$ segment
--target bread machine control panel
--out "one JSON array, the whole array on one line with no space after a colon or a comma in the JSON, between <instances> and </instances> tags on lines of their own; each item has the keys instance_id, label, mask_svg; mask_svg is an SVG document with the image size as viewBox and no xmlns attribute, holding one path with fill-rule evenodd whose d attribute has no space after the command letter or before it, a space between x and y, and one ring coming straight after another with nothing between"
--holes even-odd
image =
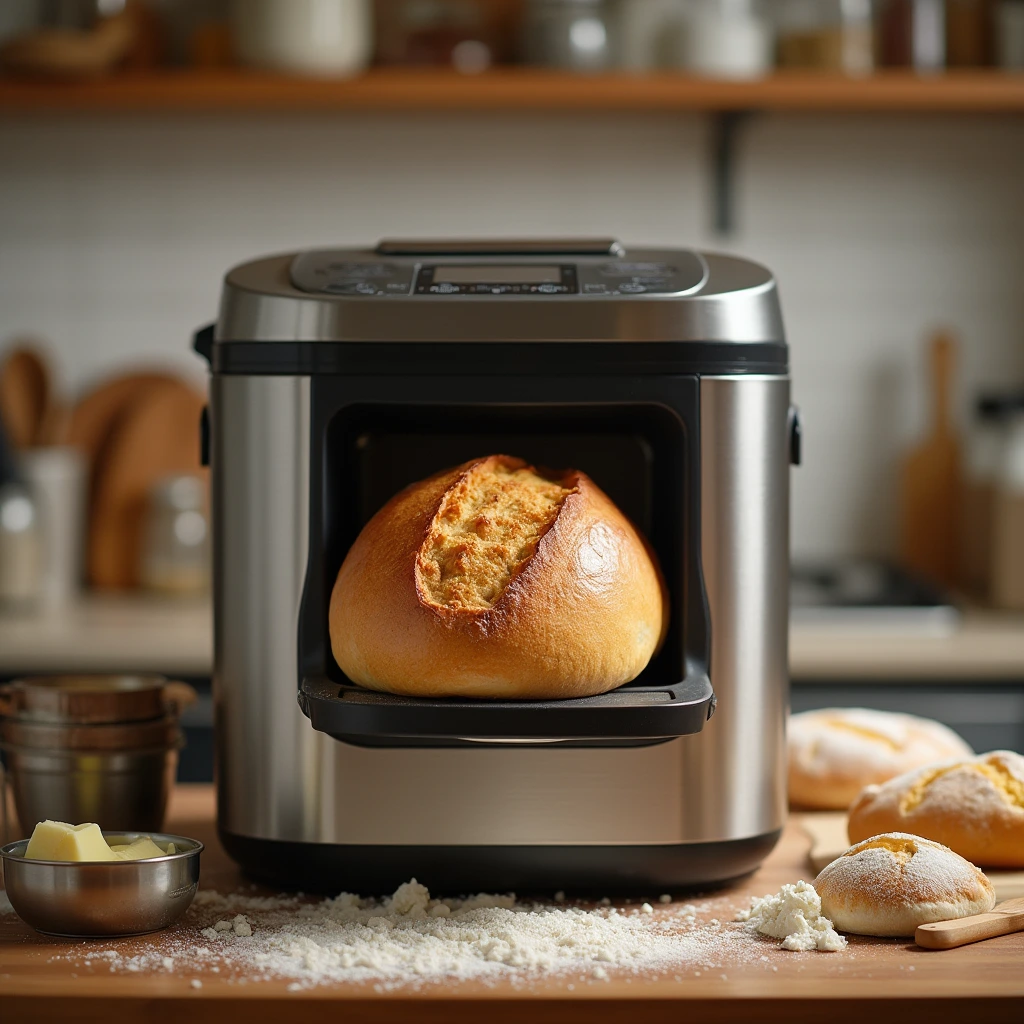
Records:
<instances>
[{"instance_id":1,"label":"bread machine control panel","mask_svg":"<svg viewBox=\"0 0 1024 1024\"><path fill-rule=\"evenodd\" d=\"M406 261L356 258L362 254L318 251L299 254L291 265L291 283L302 291L347 297L404 296L521 296L540 299L557 296L602 297L633 297L645 295L680 295L697 290L704 282L706 271L703 261L691 252L673 251L671 260L634 258L644 254L625 254L620 258L589 259L576 262L525 260L468 260L461 258Z\"/></svg>"}]
</instances>

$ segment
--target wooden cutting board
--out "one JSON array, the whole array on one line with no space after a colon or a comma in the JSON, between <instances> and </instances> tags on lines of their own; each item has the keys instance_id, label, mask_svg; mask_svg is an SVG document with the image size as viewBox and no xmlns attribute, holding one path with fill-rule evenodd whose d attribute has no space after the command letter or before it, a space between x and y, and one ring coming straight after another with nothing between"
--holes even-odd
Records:
<instances>
[{"instance_id":1,"label":"wooden cutting board","mask_svg":"<svg viewBox=\"0 0 1024 1024\"><path fill-rule=\"evenodd\" d=\"M811 868L816 874L848 849L850 845L847 832L847 816L845 812L809 812L794 815L801 827L811 840L811 846L808 857ZM1024 871L1018 871L992 869L984 871L995 889L997 902L1024 896Z\"/></svg>"},{"instance_id":2,"label":"wooden cutting board","mask_svg":"<svg viewBox=\"0 0 1024 1024\"><path fill-rule=\"evenodd\" d=\"M78 401L72 413L68 430L67 443L79 448L83 453L90 466L94 465L117 420L131 405L144 400L156 389L177 381L172 375L161 373L135 373L117 377L107 381L95 388Z\"/></svg>"},{"instance_id":3,"label":"wooden cutting board","mask_svg":"<svg viewBox=\"0 0 1024 1024\"><path fill-rule=\"evenodd\" d=\"M88 572L91 585L103 588L126 588L138 585L145 522L150 490L163 477L182 474L207 475L200 463L199 421L205 398L183 382L171 379L154 387L120 416L99 457L91 511L88 544Z\"/></svg>"}]
</instances>

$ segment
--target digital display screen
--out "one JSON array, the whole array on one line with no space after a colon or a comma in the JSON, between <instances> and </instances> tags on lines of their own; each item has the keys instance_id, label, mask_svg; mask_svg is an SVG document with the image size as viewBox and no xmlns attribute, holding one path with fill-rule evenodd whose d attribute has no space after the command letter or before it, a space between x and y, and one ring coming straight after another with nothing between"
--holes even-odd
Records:
<instances>
[{"instance_id":1,"label":"digital display screen","mask_svg":"<svg viewBox=\"0 0 1024 1024\"><path fill-rule=\"evenodd\" d=\"M434 268L433 282L437 284L467 285L472 284L530 284L561 283L561 266L516 265L470 265L468 266L438 266Z\"/></svg>"}]
</instances>

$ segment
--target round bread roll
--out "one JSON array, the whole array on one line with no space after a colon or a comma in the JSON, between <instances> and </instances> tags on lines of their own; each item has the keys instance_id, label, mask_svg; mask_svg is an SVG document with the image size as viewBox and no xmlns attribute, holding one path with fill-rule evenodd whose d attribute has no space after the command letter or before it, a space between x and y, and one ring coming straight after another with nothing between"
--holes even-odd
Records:
<instances>
[{"instance_id":1,"label":"round bread roll","mask_svg":"<svg viewBox=\"0 0 1024 1024\"><path fill-rule=\"evenodd\" d=\"M660 575L643 539L607 496L585 474L572 470L548 475L510 456L495 455L475 460L408 487L385 505L365 526L341 565L330 603L329 628L334 658L349 680L373 689L411 696L524 699L564 698L600 694L637 677L661 643L667 626L667 604Z\"/></svg>"},{"instance_id":2,"label":"round bread roll","mask_svg":"<svg viewBox=\"0 0 1024 1024\"><path fill-rule=\"evenodd\" d=\"M995 905L994 889L984 874L970 862L941 844L910 834L893 832L875 836L855 845L823 869L813 884L821 899L822 912L839 931L882 937L913 935L919 925L937 921L950 920L987 912Z\"/></svg>"},{"instance_id":3,"label":"round bread roll","mask_svg":"<svg viewBox=\"0 0 1024 1024\"><path fill-rule=\"evenodd\" d=\"M791 805L821 809L846 809L867 784L883 782L913 768L952 757L970 757L974 752L956 733L940 723L910 715L854 708L829 708L791 716L789 730L789 797Z\"/></svg>"},{"instance_id":4,"label":"round bread roll","mask_svg":"<svg viewBox=\"0 0 1024 1024\"><path fill-rule=\"evenodd\" d=\"M848 830L851 841L894 829L909 830L943 844L972 861L987 867L1024 868L1024 757L1011 751L996 751L965 760L952 760L903 774L880 786L868 786L850 808Z\"/></svg>"}]
</instances>

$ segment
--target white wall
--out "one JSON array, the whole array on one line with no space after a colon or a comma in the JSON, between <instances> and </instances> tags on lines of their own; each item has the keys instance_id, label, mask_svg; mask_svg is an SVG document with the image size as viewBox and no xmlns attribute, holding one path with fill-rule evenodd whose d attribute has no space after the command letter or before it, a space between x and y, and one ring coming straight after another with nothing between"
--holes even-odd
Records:
<instances>
[{"instance_id":1,"label":"white wall","mask_svg":"<svg viewBox=\"0 0 1024 1024\"><path fill-rule=\"evenodd\" d=\"M738 232L724 244L709 233L708 121L700 116L543 116L510 115L34 118L0 120L0 340L28 330L49 339L69 388L76 388L132 362L166 362L199 373L187 346L191 330L214 316L221 274L230 264L267 251L334 243L364 243L385 235L612 233L629 241L729 248L770 264L780 281L792 348L795 391L806 417L806 465L794 474L794 549L801 556L885 552L892 544L892 483L896 454L924 424L922 340L928 328L947 323L962 336L960 407L977 386L1024 378L1024 130L1011 118L761 117L749 122L739 140Z\"/></svg>"}]
</instances>

